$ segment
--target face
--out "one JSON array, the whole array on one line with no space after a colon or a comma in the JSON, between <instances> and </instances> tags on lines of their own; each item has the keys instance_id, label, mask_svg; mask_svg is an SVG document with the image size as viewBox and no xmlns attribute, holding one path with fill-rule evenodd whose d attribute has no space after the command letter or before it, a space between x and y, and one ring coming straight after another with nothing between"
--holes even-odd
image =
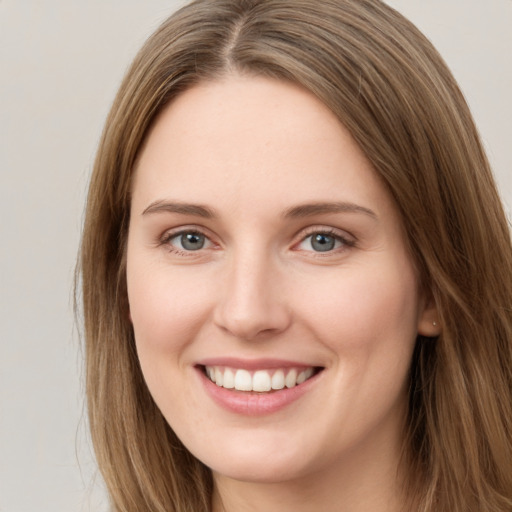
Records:
<instances>
[{"instance_id":1,"label":"face","mask_svg":"<svg viewBox=\"0 0 512 512\"><path fill-rule=\"evenodd\" d=\"M259 482L284 481L335 470L366 456L394 457L399 448L406 403L407 376L416 335L426 326L428 313L418 289L418 280L404 241L400 217L390 195L353 139L330 111L311 94L291 84L262 78L231 76L220 81L204 83L185 92L161 113L149 135L135 171L127 253L127 273L129 304L139 358L147 385L163 415L188 449L219 476Z\"/></svg>"}]
</instances>

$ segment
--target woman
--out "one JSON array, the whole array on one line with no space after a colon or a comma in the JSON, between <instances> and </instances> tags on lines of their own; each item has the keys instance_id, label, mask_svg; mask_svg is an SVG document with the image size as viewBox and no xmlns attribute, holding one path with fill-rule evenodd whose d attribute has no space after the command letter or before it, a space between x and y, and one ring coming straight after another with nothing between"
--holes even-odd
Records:
<instances>
[{"instance_id":1,"label":"woman","mask_svg":"<svg viewBox=\"0 0 512 512\"><path fill-rule=\"evenodd\" d=\"M90 423L97 457L116 511L346 510L505 511L512 508L512 410L511 247L508 227L482 147L464 99L446 66L427 40L399 14L377 0L246 0L204 0L191 3L167 20L141 50L125 78L106 124L90 187L81 253Z\"/></svg>"}]
</instances>

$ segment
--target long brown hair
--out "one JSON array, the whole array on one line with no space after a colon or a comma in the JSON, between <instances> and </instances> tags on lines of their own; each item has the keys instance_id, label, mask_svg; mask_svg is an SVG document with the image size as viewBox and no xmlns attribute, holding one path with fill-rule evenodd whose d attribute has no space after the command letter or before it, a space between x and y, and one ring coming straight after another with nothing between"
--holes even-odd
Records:
<instances>
[{"instance_id":1,"label":"long brown hair","mask_svg":"<svg viewBox=\"0 0 512 512\"><path fill-rule=\"evenodd\" d=\"M155 117L171 99L200 81L214 79L231 72L262 75L299 84L320 98L347 127L389 189L401 211L408 241L423 283L437 305L443 332L437 339L418 338L411 373L409 412L404 440L404 463L408 468L406 489L416 510L424 512L503 512L512 510L512 255L509 229L482 146L467 105L446 65L426 38L404 17L377 0L196 0L170 17L145 44L125 77L106 122L90 184L80 258L86 349L88 408L94 448L116 512L209 511L212 488L211 474L178 440L157 409L145 385L137 359L128 311L124 258L129 218L131 177L138 152Z\"/></svg>"}]
</instances>

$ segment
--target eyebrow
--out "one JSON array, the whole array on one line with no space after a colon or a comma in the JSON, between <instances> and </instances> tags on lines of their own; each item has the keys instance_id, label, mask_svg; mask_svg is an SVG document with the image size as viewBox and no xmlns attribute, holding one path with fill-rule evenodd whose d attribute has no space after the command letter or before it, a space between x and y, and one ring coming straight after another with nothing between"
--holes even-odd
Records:
<instances>
[{"instance_id":1,"label":"eyebrow","mask_svg":"<svg viewBox=\"0 0 512 512\"><path fill-rule=\"evenodd\" d=\"M335 213L362 213L371 217L377 219L376 213L370 209L350 202L320 202L318 203L311 203L294 206L286 210L283 215L284 218L303 218L317 215ZM174 213L194 216L211 219L217 216L214 210L206 206L194 204L158 200L150 204L141 214L145 215L159 213Z\"/></svg>"},{"instance_id":2,"label":"eyebrow","mask_svg":"<svg viewBox=\"0 0 512 512\"><path fill-rule=\"evenodd\" d=\"M377 220L377 214L370 209L350 202L318 202L320 203L303 204L287 209L284 214L284 218L302 218L317 215L333 213L363 213Z\"/></svg>"},{"instance_id":3,"label":"eyebrow","mask_svg":"<svg viewBox=\"0 0 512 512\"><path fill-rule=\"evenodd\" d=\"M193 204L172 202L159 200L150 204L141 214L145 215L165 212L196 216L204 218L212 218L216 216L214 210L205 206Z\"/></svg>"}]
</instances>

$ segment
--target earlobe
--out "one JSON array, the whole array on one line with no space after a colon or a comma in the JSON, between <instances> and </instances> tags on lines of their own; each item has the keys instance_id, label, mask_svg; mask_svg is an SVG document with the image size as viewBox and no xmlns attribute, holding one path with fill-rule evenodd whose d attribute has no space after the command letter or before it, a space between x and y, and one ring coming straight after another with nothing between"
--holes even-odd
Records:
<instances>
[{"instance_id":1,"label":"earlobe","mask_svg":"<svg viewBox=\"0 0 512 512\"><path fill-rule=\"evenodd\" d=\"M426 303L420 316L418 322L418 334L427 337L436 337L440 335L442 330L441 328L438 311L434 300L431 296Z\"/></svg>"}]
</instances>

